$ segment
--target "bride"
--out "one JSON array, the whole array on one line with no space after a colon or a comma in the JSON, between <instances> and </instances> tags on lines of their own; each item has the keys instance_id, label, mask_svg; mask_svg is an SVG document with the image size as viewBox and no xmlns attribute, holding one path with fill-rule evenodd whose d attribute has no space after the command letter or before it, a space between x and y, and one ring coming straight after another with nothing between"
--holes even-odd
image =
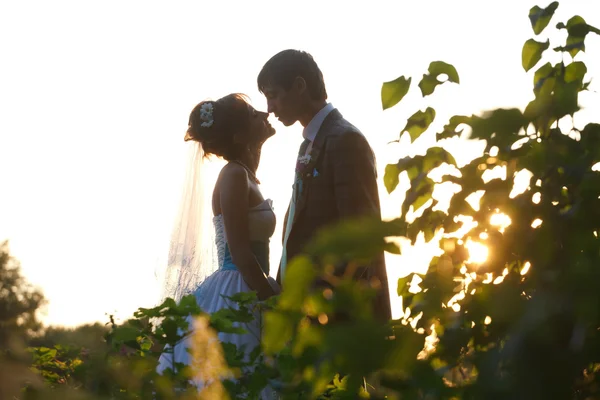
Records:
<instances>
[{"instance_id":1,"label":"bride","mask_svg":"<svg viewBox=\"0 0 600 400\"><path fill-rule=\"evenodd\" d=\"M279 287L269 275L269 240L275 229L275 216L269 199L264 199L259 189L259 181L255 174L259 163L262 144L276 132L267 121L268 114L254 109L242 94L231 94L218 100L201 102L191 112L185 141L193 141L196 147L189 166L193 172L189 174L179 219L179 229L174 233L169 256L169 272L166 278L167 294L178 300L185 294L193 293L200 308L207 313L213 313L223 308L231 306L231 302L223 297L242 292L256 291L259 300L264 300L278 293ZM211 204L218 261L216 271L212 272L206 262L211 256L202 250L198 242L205 238L202 232L207 227L200 218L201 210L202 185L197 172L204 158L209 155L215 155L227 161L215 183ZM218 334L219 341L236 344L238 348L244 345L248 353L260 344L260 329L259 320L244 326L248 334ZM177 344L171 352L165 352L161 355L157 369L160 374L177 363L192 364L191 356L188 350L192 345L189 336Z\"/></svg>"}]
</instances>

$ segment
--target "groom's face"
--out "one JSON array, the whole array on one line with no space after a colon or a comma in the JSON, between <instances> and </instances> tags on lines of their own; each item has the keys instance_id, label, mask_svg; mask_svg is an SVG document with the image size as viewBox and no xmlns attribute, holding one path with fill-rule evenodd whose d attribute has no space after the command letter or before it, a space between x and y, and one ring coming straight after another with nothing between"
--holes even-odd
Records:
<instances>
[{"instance_id":1,"label":"groom's face","mask_svg":"<svg viewBox=\"0 0 600 400\"><path fill-rule=\"evenodd\" d=\"M274 114L283 125L288 126L293 125L299 118L298 112L299 110L300 97L293 85L289 90L286 90L280 86L271 87L265 88L264 93L266 98L268 107L268 112Z\"/></svg>"}]
</instances>

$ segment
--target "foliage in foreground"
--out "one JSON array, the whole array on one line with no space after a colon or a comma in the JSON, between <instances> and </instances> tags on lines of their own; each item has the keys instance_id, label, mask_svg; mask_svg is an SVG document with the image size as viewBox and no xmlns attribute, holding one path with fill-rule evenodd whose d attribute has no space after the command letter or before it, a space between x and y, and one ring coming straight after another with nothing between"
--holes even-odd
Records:
<instances>
[{"instance_id":1,"label":"foliage in foreground","mask_svg":"<svg viewBox=\"0 0 600 400\"><path fill-rule=\"evenodd\" d=\"M139 310L132 319L121 325L111 324L105 348L93 352L62 346L32 348L33 368L46 384L31 382L21 395L25 398L109 398L113 399L198 398L188 379L207 373L207 369L174 365L172 372L161 377L154 373L159 353L192 330L185 318L192 314L203 328L194 340L195 350L211 364L211 377L218 378L200 394L206 398L256 396L267 384L277 390L283 399L336 398L442 399L535 398L583 399L600 397L600 329L600 174L595 166L600 160L600 125L592 122L580 128L573 123L579 109L578 95L589 88L586 65L580 59L587 35L600 33L578 16L555 26L565 34L564 42L552 46L563 57L561 62L541 64L533 74L533 100L522 109L495 109L482 115L453 116L437 136L440 142L422 155L404 158L386 168L384 183L391 193L403 178L411 181L402 206L402 216L395 221L353 221L318 235L308 249L309 257L297 257L290 266L282 296L260 304L253 294L240 294L231 300L236 306L209 316L200 311L191 295L177 304L169 299L159 307ZM428 241L439 241L442 254L433 258L426 274L411 274L397 284L407 310L403 319L383 326L374 319L369 305L378 284L357 284L347 276L335 276L330 266L346 260L365 261L382 250L399 251L383 238L399 236L415 241L421 235ZM210 345L217 332L237 332L258 306L265 315L263 347L246 361L236 347ZM441 146L444 140L459 137L486 141L484 153L460 168L452 155ZM423 97L431 96L444 79L459 84L459 76L453 65L433 61L418 85ZM411 89L412 79L403 76L382 86L383 109L396 106ZM522 64L526 72L538 66L551 42L529 39L522 48ZM437 113L431 107L411 115L403 129L415 141L426 131ZM543 33L559 4L555 2L545 8L533 7L529 15L535 36ZM473 242L486 245L491 254L484 262L472 262L468 249ZM434 195L435 187L453 188L455 193L445 208ZM310 290L317 275L329 282L334 290ZM514 184L523 181L520 191Z\"/></svg>"}]
</instances>

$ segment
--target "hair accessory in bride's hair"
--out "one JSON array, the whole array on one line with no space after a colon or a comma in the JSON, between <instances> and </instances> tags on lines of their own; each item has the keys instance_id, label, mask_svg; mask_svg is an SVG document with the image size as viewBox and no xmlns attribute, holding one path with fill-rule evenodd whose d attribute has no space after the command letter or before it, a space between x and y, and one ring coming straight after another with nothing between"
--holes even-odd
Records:
<instances>
[{"instance_id":1,"label":"hair accessory in bride's hair","mask_svg":"<svg viewBox=\"0 0 600 400\"><path fill-rule=\"evenodd\" d=\"M207 128L213 125L214 121L213 114L213 105L211 102L207 102L202 105L200 111L200 119L205 122L200 123L202 127L206 127Z\"/></svg>"}]
</instances>

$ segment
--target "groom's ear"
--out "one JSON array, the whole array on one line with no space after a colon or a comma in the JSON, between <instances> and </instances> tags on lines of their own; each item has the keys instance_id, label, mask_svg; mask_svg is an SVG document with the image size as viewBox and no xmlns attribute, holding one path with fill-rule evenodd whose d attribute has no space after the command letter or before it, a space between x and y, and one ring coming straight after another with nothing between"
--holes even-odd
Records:
<instances>
[{"instance_id":1,"label":"groom's ear","mask_svg":"<svg viewBox=\"0 0 600 400\"><path fill-rule=\"evenodd\" d=\"M294 82L294 86L298 94L302 94L306 91L307 87L307 86L306 82L304 78L300 76L299 76L295 78Z\"/></svg>"}]
</instances>

